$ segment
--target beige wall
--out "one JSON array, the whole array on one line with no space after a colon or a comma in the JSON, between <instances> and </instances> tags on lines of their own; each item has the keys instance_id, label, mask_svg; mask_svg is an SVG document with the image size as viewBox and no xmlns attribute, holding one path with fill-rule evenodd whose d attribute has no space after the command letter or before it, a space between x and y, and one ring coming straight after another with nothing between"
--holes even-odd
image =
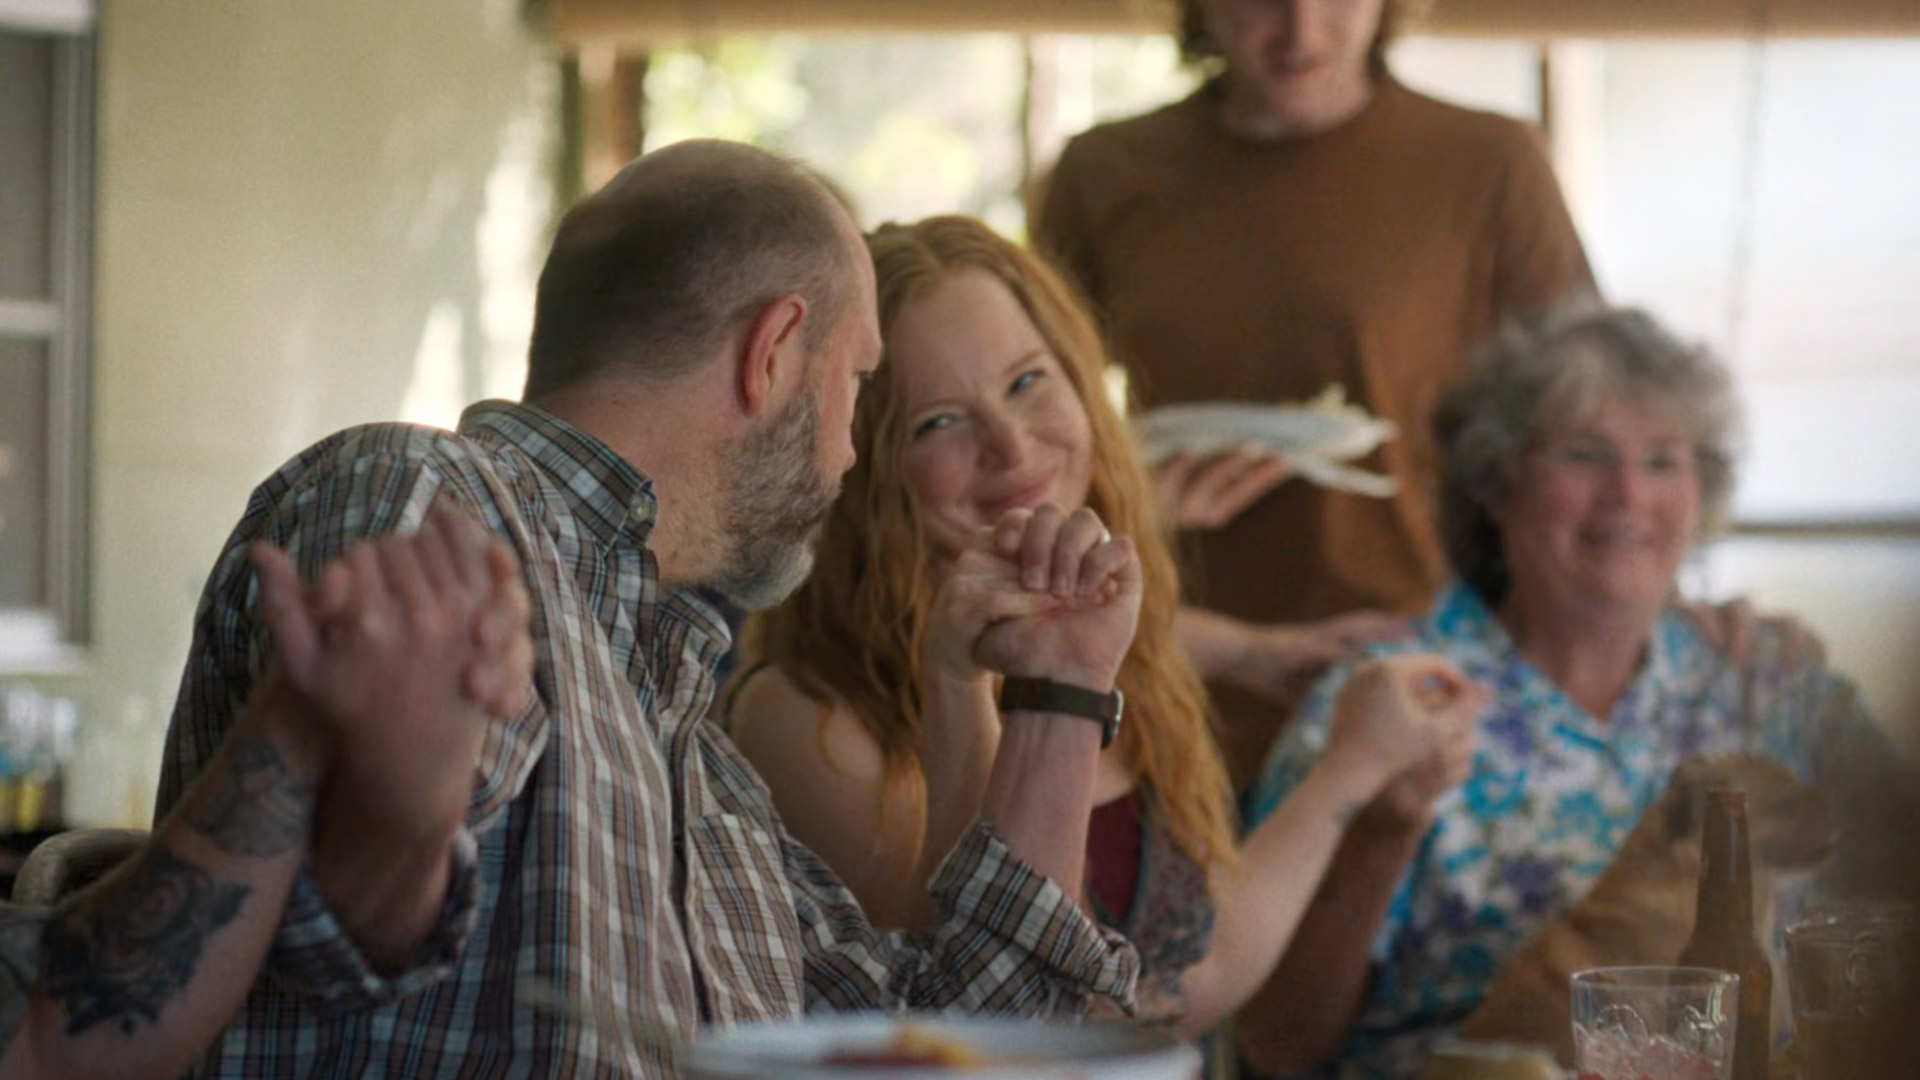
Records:
<instances>
[{"instance_id":1,"label":"beige wall","mask_svg":"<svg viewBox=\"0 0 1920 1080\"><path fill-rule=\"evenodd\" d=\"M187 646L194 603L209 566L255 483L298 448L343 425L402 417L448 423L463 400L518 392L536 263L547 224L553 63L518 23L518 0L107 0L101 18L94 594L95 646L78 685L91 721L72 771L67 812L81 823L145 819L162 732Z\"/></svg>"},{"instance_id":2,"label":"beige wall","mask_svg":"<svg viewBox=\"0 0 1920 1080\"><path fill-rule=\"evenodd\" d=\"M1711 546L1689 574L1692 591L1710 597L1746 596L1765 612L1790 612L1820 637L1832 664L1855 681L1869 710L1905 751L1920 761L1920 666L1914 662L1920 646L1920 539L1897 537L1846 539L1764 537L1728 537Z\"/></svg>"}]
</instances>

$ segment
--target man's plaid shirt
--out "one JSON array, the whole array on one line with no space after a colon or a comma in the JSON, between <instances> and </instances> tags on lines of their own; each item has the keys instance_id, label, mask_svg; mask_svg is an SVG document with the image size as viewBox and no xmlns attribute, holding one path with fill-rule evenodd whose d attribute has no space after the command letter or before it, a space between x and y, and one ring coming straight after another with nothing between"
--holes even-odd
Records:
<instances>
[{"instance_id":1,"label":"man's plaid shirt","mask_svg":"<svg viewBox=\"0 0 1920 1080\"><path fill-rule=\"evenodd\" d=\"M229 1077L667 1077L666 1063L647 1051L613 1044L530 1005L523 989L535 981L691 1037L700 1025L796 1016L804 1011L927 1008L989 1013L1074 1014L1093 996L1129 1001L1138 960L1123 940L1096 927L1058 887L1018 861L984 822L963 837L932 886L949 919L930 936L877 931L825 864L784 833L765 788L717 725L701 722L714 693L713 667L731 643L720 615L692 591L663 591L647 541L657 513L650 482L602 443L535 407L488 401L468 410L457 432L385 424L346 430L305 451L257 489L206 585L171 730L157 806L163 814L181 795L233 722L267 654L245 544L261 538L288 549L307 575L361 537L416 527L435 496L447 495L511 543L525 567L537 650L534 703L517 723L492 725L456 855L455 881L436 930L415 967L383 978L369 969L303 872L267 966L236 1022L201 1065L201 1075Z\"/></svg>"}]
</instances>

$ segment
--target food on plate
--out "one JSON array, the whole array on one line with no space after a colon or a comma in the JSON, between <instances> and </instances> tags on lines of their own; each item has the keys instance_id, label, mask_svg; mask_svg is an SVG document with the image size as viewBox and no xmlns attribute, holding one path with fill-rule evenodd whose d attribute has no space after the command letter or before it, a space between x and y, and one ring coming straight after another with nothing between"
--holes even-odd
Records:
<instances>
[{"instance_id":1,"label":"food on plate","mask_svg":"<svg viewBox=\"0 0 1920 1080\"><path fill-rule=\"evenodd\" d=\"M1396 425L1346 401L1344 386L1331 384L1312 400L1301 404L1264 404L1241 402L1202 402L1163 406L1136 416L1132 427L1148 465L1157 465L1178 453L1209 455L1245 446L1264 448L1286 456L1300 475L1322 486L1377 497L1388 497L1396 490L1393 478L1347 464L1368 454L1398 434Z\"/></svg>"},{"instance_id":2,"label":"food on plate","mask_svg":"<svg viewBox=\"0 0 1920 1080\"><path fill-rule=\"evenodd\" d=\"M985 1064L987 1059L960 1041L910 1024L900 1026L892 1043L878 1048L841 1049L830 1052L821 1064L848 1067L950 1067L961 1068Z\"/></svg>"}]
</instances>

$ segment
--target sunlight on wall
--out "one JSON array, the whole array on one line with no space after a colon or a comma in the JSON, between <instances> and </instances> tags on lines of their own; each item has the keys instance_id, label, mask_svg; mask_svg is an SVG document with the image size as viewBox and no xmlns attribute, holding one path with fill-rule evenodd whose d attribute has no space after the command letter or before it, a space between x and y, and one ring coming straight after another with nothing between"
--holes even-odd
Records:
<instances>
[{"instance_id":1,"label":"sunlight on wall","mask_svg":"<svg viewBox=\"0 0 1920 1080\"><path fill-rule=\"evenodd\" d=\"M479 286L478 319L484 340L479 386L469 388L469 398L518 398L525 381L527 346L533 324L533 298L549 232L553 190L547 163L550 115L543 102L514 119L502 130L500 155L486 181L484 209L474 229Z\"/></svg>"},{"instance_id":2,"label":"sunlight on wall","mask_svg":"<svg viewBox=\"0 0 1920 1080\"><path fill-rule=\"evenodd\" d=\"M451 429L457 424L459 412L465 403L461 375L462 316L459 305L443 300L433 306L423 327L412 365L413 375L402 402L399 420Z\"/></svg>"},{"instance_id":3,"label":"sunlight on wall","mask_svg":"<svg viewBox=\"0 0 1920 1080\"><path fill-rule=\"evenodd\" d=\"M413 0L401 5L260 0L145 0L102 6L98 312L94 636L84 673L68 688L87 703L66 812L76 824L145 824L196 601L213 559L256 483L297 449L348 425L401 418L450 425L467 402L484 394L518 392L534 280L552 206L546 170L557 81L551 55L521 23L518 0Z\"/></svg>"}]
</instances>

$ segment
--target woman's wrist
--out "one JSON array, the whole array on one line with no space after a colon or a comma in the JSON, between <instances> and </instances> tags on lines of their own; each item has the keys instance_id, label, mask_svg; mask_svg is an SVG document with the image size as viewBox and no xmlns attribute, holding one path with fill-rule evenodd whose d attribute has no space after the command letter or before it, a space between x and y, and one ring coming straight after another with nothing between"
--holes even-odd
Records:
<instances>
[{"instance_id":1,"label":"woman's wrist","mask_svg":"<svg viewBox=\"0 0 1920 1080\"><path fill-rule=\"evenodd\" d=\"M994 673L987 669L973 664L960 668L939 664L929 664L922 670L922 691L931 699L937 696L962 697L973 694L983 687L990 685Z\"/></svg>"},{"instance_id":2,"label":"woman's wrist","mask_svg":"<svg viewBox=\"0 0 1920 1080\"><path fill-rule=\"evenodd\" d=\"M1378 757L1340 743L1330 747L1313 772L1320 775L1341 797L1343 801L1353 805L1350 817L1358 815L1361 809L1373 802L1388 786L1394 778L1393 771L1381 763Z\"/></svg>"},{"instance_id":3,"label":"woman's wrist","mask_svg":"<svg viewBox=\"0 0 1920 1080\"><path fill-rule=\"evenodd\" d=\"M925 768L967 757L986 747L989 754L997 738L999 719L994 703L992 673L982 669L965 676L928 672L922 680L923 717L919 758Z\"/></svg>"},{"instance_id":4,"label":"woman's wrist","mask_svg":"<svg viewBox=\"0 0 1920 1080\"><path fill-rule=\"evenodd\" d=\"M1354 819L1353 827L1355 832L1381 842L1405 842L1423 836L1431 829L1438 813L1430 802L1417 809L1401 805L1394 800L1381 796L1369 801Z\"/></svg>"},{"instance_id":5,"label":"woman's wrist","mask_svg":"<svg viewBox=\"0 0 1920 1080\"><path fill-rule=\"evenodd\" d=\"M1241 689L1255 689L1261 684L1264 671L1273 662L1270 654L1273 650L1266 628L1235 620L1232 626L1232 644L1221 673L1222 680Z\"/></svg>"}]
</instances>

